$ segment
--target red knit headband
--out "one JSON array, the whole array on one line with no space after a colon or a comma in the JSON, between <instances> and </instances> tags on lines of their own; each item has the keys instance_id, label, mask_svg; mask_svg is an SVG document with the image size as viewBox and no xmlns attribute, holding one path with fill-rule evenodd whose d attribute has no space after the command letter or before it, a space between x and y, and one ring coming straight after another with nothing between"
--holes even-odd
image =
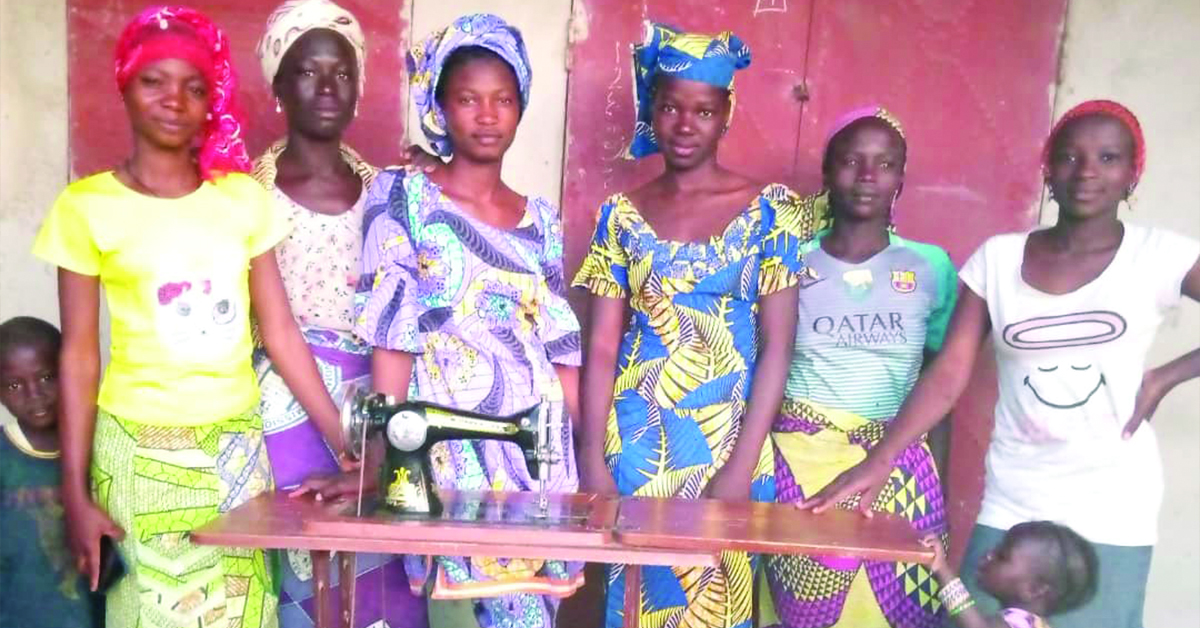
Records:
<instances>
[{"instance_id":1,"label":"red knit headband","mask_svg":"<svg viewBox=\"0 0 1200 628\"><path fill-rule=\"evenodd\" d=\"M209 113L198 158L201 174L208 181L226 172L248 172L252 164L241 135L242 125L236 105L236 81L228 38L209 18L190 8L174 6L155 6L144 10L125 27L118 40L115 53L115 75L118 88L122 90L139 70L147 64L166 58L177 58L192 64L204 75L210 86Z\"/></svg>"},{"instance_id":2,"label":"red knit headband","mask_svg":"<svg viewBox=\"0 0 1200 628\"><path fill-rule=\"evenodd\" d=\"M1090 100L1079 104L1065 113L1053 127L1043 148L1042 163L1044 173L1048 173L1051 164L1053 145L1064 126L1073 120L1090 115L1106 115L1116 118L1126 126L1133 138L1134 156L1135 182L1140 179L1144 171L1146 155L1144 136L1138 119L1131 111L1119 103L1108 100Z\"/></svg>"}]
</instances>

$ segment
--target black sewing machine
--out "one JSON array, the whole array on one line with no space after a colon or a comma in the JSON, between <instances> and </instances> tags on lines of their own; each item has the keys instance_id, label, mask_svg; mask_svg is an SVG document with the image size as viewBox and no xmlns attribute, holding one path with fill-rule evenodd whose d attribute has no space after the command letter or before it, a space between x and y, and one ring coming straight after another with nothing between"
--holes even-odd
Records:
<instances>
[{"instance_id":1,"label":"black sewing machine","mask_svg":"<svg viewBox=\"0 0 1200 628\"><path fill-rule=\"evenodd\" d=\"M434 487L430 464L430 449L437 441L489 439L515 443L522 449L528 469L533 479L543 479L549 476L549 465L555 462L551 445L550 428L545 403L508 417L496 417L419 402L398 403L394 398L351 388L346 394L341 410L341 422L347 450L351 457L360 457L367 439L378 433L384 433L387 447L379 483L380 501L385 508L397 514L431 517L441 515L443 506ZM544 511L547 503L545 484L540 481L541 491L539 503Z\"/></svg>"}]
</instances>

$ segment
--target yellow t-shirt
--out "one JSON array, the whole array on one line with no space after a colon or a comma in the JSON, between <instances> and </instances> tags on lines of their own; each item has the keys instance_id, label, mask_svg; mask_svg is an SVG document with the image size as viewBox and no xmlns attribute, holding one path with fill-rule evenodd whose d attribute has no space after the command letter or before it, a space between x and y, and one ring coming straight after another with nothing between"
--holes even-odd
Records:
<instances>
[{"instance_id":1,"label":"yellow t-shirt","mask_svg":"<svg viewBox=\"0 0 1200 628\"><path fill-rule=\"evenodd\" d=\"M71 272L100 277L111 317L111 358L100 387L97 405L115 416L155 425L182 426L203 425L242 413L257 402L259 393L251 362L249 260L271 249L287 235L290 224L262 187L246 174L233 173L203 184L194 192L178 199L162 199L139 194L118 181L111 171L74 182L59 196L38 233L33 251L36 256Z\"/></svg>"}]
</instances>

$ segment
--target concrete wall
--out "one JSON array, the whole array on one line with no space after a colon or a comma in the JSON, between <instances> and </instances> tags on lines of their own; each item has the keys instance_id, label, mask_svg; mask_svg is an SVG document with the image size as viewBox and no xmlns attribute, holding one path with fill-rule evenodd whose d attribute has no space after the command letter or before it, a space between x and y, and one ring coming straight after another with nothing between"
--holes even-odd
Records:
<instances>
[{"instance_id":1,"label":"concrete wall","mask_svg":"<svg viewBox=\"0 0 1200 628\"><path fill-rule=\"evenodd\" d=\"M38 316L57 322L54 269L33 260L29 253L33 237L45 212L68 179L67 152L66 12L63 0L0 0L0 321L19 314Z\"/></svg>"},{"instance_id":2,"label":"concrete wall","mask_svg":"<svg viewBox=\"0 0 1200 628\"><path fill-rule=\"evenodd\" d=\"M1165 227L1200 239L1200 65L1195 61L1200 51L1200 3L1193 0L1145 0L1131 3L1114 0L1075 0L1069 5L1060 84L1055 103L1056 117L1079 102L1099 97L1120 101L1138 114L1147 140L1147 171L1123 220ZM1154 552L1146 613L1146 627L1200 626L1200 416L1200 382L1192 381L1173 392L1158 408L1155 418L1165 464L1167 491L1160 521L1160 541ZM1159 364L1200 345L1200 306L1189 300L1167 320L1156 340L1150 363ZM1051 225L1055 218L1053 204L1048 204L1041 221ZM1120 508L1121 495L1112 495L1114 508Z\"/></svg>"},{"instance_id":3,"label":"concrete wall","mask_svg":"<svg viewBox=\"0 0 1200 628\"><path fill-rule=\"evenodd\" d=\"M1200 4L1193 0L1146 0L1132 4L1110 0L1074 0L1068 12L1061 86L1054 98L1057 114L1084 99L1107 96L1128 104L1141 117L1149 144L1149 166L1127 219L1166 227L1200 238L1200 82L1194 71L1200 51ZM67 118L65 0L0 0L0 319L26 313L57 321L54 271L29 257L29 248L42 215L67 180ZM565 94L565 50L570 4L569 0L414 0L409 3L413 38L419 38L462 12L485 9L505 15L526 33L535 70L534 96L505 171L516 188L554 198L559 197ZM1162 540L1156 550L1146 616L1150 628L1200 624L1200 439L1200 383L1192 382L1173 393L1161 406L1155 419L1162 438L1168 490L1161 523ZM1200 308L1189 301L1167 322L1156 344L1153 360L1156 364L1200 343ZM1053 204L1043 211L1042 222L1053 223ZM1119 508L1121 495L1112 495L1114 508Z\"/></svg>"}]
</instances>

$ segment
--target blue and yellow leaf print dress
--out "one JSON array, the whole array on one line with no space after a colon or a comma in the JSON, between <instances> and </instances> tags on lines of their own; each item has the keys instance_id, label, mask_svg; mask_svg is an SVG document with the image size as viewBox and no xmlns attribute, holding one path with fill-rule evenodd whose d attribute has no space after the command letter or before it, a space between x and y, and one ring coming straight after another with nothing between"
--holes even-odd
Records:
<instances>
[{"instance_id":1,"label":"blue and yellow leaf print dress","mask_svg":"<svg viewBox=\"0 0 1200 628\"><path fill-rule=\"evenodd\" d=\"M621 495L698 498L715 471L728 457L736 441L751 388L758 343L757 317L759 297L796 285L804 268L798 247L816 231L817 218L794 191L774 183L766 187L719 235L706 242L672 242L659 237L624 193L612 196L601 206L591 247L573 284L598 296L627 299L633 312L620 346L613 404L607 421L605 457ZM645 567L643 573L640 625L646 628L746 628L751 622L753 568L748 554L726 551L718 568ZM621 626L624 604L623 566L615 565L610 575L605 626ZM751 486L752 500L771 501L775 492L769 443L764 449Z\"/></svg>"}]
</instances>

